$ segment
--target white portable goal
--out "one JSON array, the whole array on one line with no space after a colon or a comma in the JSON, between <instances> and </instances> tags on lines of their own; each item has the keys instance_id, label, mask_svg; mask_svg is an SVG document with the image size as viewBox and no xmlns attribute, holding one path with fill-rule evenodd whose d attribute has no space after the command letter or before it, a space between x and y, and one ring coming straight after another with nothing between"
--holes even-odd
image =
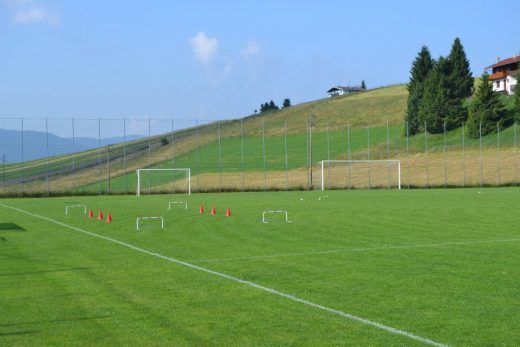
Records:
<instances>
[{"instance_id":1,"label":"white portable goal","mask_svg":"<svg viewBox=\"0 0 520 347\"><path fill-rule=\"evenodd\" d=\"M266 215L275 214L285 214L285 222L287 223L291 223L293 222L288 219L288 212L284 210L270 210L266 211L263 211L262 216L262 222L266 224L268 223L268 220L266 219Z\"/></svg>"},{"instance_id":2,"label":"white portable goal","mask_svg":"<svg viewBox=\"0 0 520 347\"><path fill-rule=\"evenodd\" d=\"M69 209L75 208L79 208L83 210L83 214L87 214L87 207L84 205L69 205L65 207L65 214L68 215L69 213Z\"/></svg>"},{"instance_id":3,"label":"white portable goal","mask_svg":"<svg viewBox=\"0 0 520 347\"><path fill-rule=\"evenodd\" d=\"M137 231L141 230L140 227L142 221L149 220L160 220L161 224L161 229L164 229L164 220L162 216L153 216L151 217L138 217L136 220L136 229Z\"/></svg>"},{"instance_id":4,"label":"white portable goal","mask_svg":"<svg viewBox=\"0 0 520 347\"><path fill-rule=\"evenodd\" d=\"M183 192L191 196L191 169L187 168L164 168L162 169L140 169L136 170L137 178L136 196L140 196L143 191L151 194L155 192L166 193L172 193Z\"/></svg>"},{"instance_id":5,"label":"white portable goal","mask_svg":"<svg viewBox=\"0 0 520 347\"><path fill-rule=\"evenodd\" d=\"M188 208L188 202L184 201L172 201L168 203L168 211L171 211L173 207L177 205L182 207L184 204L184 208L187 212Z\"/></svg>"},{"instance_id":6,"label":"white portable goal","mask_svg":"<svg viewBox=\"0 0 520 347\"><path fill-rule=\"evenodd\" d=\"M384 187L388 188L395 187L400 190L401 188L401 164L400 160L323 160L318 163L320 171L320 185L322 191L333 188L336 189L341 188L362 187L370 189L376 187Z\"/></svg>"}]
</instances>

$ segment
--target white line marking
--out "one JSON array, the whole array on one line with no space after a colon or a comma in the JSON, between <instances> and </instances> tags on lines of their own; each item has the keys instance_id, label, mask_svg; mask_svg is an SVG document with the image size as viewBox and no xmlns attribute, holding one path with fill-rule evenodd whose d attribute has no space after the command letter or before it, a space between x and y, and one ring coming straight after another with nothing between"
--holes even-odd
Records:
<instances>
[{"instance_id":1,"label":"white line marking","mask_svg":"<svg viewBox=\"0 0 520 347\"><path fill-rule=\"evenodd\" d=\"M33 217L42 219L47 221L88 235L97 238L112 242L136 251L146 254L180 265L199 271L207 273L252 287L269 293L278 296L324 311L370 326L383 330L396 335L400 335L408 338L428 345L440 347L447 347L447 345L414 334L403 330L398 329L341 311L318 304L262 285L199 266L154 252L138 247L122 241L90 232L58 221L11 206L0 203L1 206L26 214Z\"/></svg>"},{"instance_id":2,"label":"white line marking","mask_svg":"<svg viewBox=\"0 0 520 347\"><path fill-rule=\"evenodd\" d=\"M219 258L200 259L184 260L191 263L219 262L241 260L251 260L267 258L288 257L293 257L311 255L357 252L363 252L385 250L408 249L419 248L436 247L455 246L459 245L466 246L478 244L504 243L509 242L520 242L520 239L502 239L498 240L485 240L479 241L457 242L451 242L431 244L398 245L377 247L342 249L338 249L317 251L299 252L279 254L261 255L241 257Z\"/></svg>"}]
</instances>

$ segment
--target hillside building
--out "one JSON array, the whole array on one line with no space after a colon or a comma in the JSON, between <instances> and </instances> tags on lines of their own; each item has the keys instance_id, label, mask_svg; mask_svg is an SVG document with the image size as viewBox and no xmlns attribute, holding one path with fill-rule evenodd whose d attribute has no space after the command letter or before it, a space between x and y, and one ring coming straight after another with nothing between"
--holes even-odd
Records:
<instances>
[{"instance_id":1,"label":"hillside building","mask_svg":"<svg viewBox=\"0 0 520 347\"><path fill-rule=\"evenodd\" d=\"M364 91L367 89L357 86L352 87L344 86L335 86L331 88L327 91L329 97L339 96L341 95L350 94L356 92Z\"/></svg>"},{"instance_id":2,"label":"hillside building","mask_svg":"<svg viewBox=\"0 0 520 347\"><path fill-rule=\"evenodd\" d=\"M496 63L485 68L485 70L491 70L489 77L493 84L493 90L501 93L508 94L514 94L516 88L518 83L518 79L520 78L519 71L520 55L515 55L515 56L502 60L498 57Z\"/></svg>"}]
</instances>

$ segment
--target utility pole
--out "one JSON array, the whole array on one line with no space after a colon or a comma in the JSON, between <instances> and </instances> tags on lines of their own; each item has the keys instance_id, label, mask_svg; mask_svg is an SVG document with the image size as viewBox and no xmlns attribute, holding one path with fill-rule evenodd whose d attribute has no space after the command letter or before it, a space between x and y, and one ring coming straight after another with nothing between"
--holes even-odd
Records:
<instances>
[{"instance_id":1,"label":"utility pole","mask_svg":"<svg viewBox=\"0 0 520 347\"><path fill-rule=\"evenodd\" d=\"M309 184L308 182L309 189L313 189L313 168L312 147L312 128L315 124L316 119L313 117L312 113L308 119L308 135L309 133L308 150L309 150L308 157L309 163L308 161L309 169Z\"/></svg>"},{"instance_id":2,"label":"utility pole","mask_svg":"<svg viewBox=\"0 0 520 347\"><path fill-rule=\"evenodd\" d=\"M6 185L5 168L5 164L7 161L7 157L6 155L2 155L2 163L3 179L3 190L5 194Z\"/></svg>"}]
</instances>

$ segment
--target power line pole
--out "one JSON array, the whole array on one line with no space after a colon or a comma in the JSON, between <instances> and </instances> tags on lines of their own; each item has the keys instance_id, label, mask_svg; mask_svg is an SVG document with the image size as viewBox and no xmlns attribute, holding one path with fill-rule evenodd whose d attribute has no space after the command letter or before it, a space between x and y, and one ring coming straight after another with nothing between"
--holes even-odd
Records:
<instances>
[{"instance_id":1,"label":"power line pole","mask_svg":"<svg viewBox=\"0 0 520 347\"><path fill-rule=\"evenodd\" d=\"M3 180L3 190L5 194L6 185L5 168L5 164L7 161L7 155L2 155L2 162Z\"/></svg>"}]
</instances>

